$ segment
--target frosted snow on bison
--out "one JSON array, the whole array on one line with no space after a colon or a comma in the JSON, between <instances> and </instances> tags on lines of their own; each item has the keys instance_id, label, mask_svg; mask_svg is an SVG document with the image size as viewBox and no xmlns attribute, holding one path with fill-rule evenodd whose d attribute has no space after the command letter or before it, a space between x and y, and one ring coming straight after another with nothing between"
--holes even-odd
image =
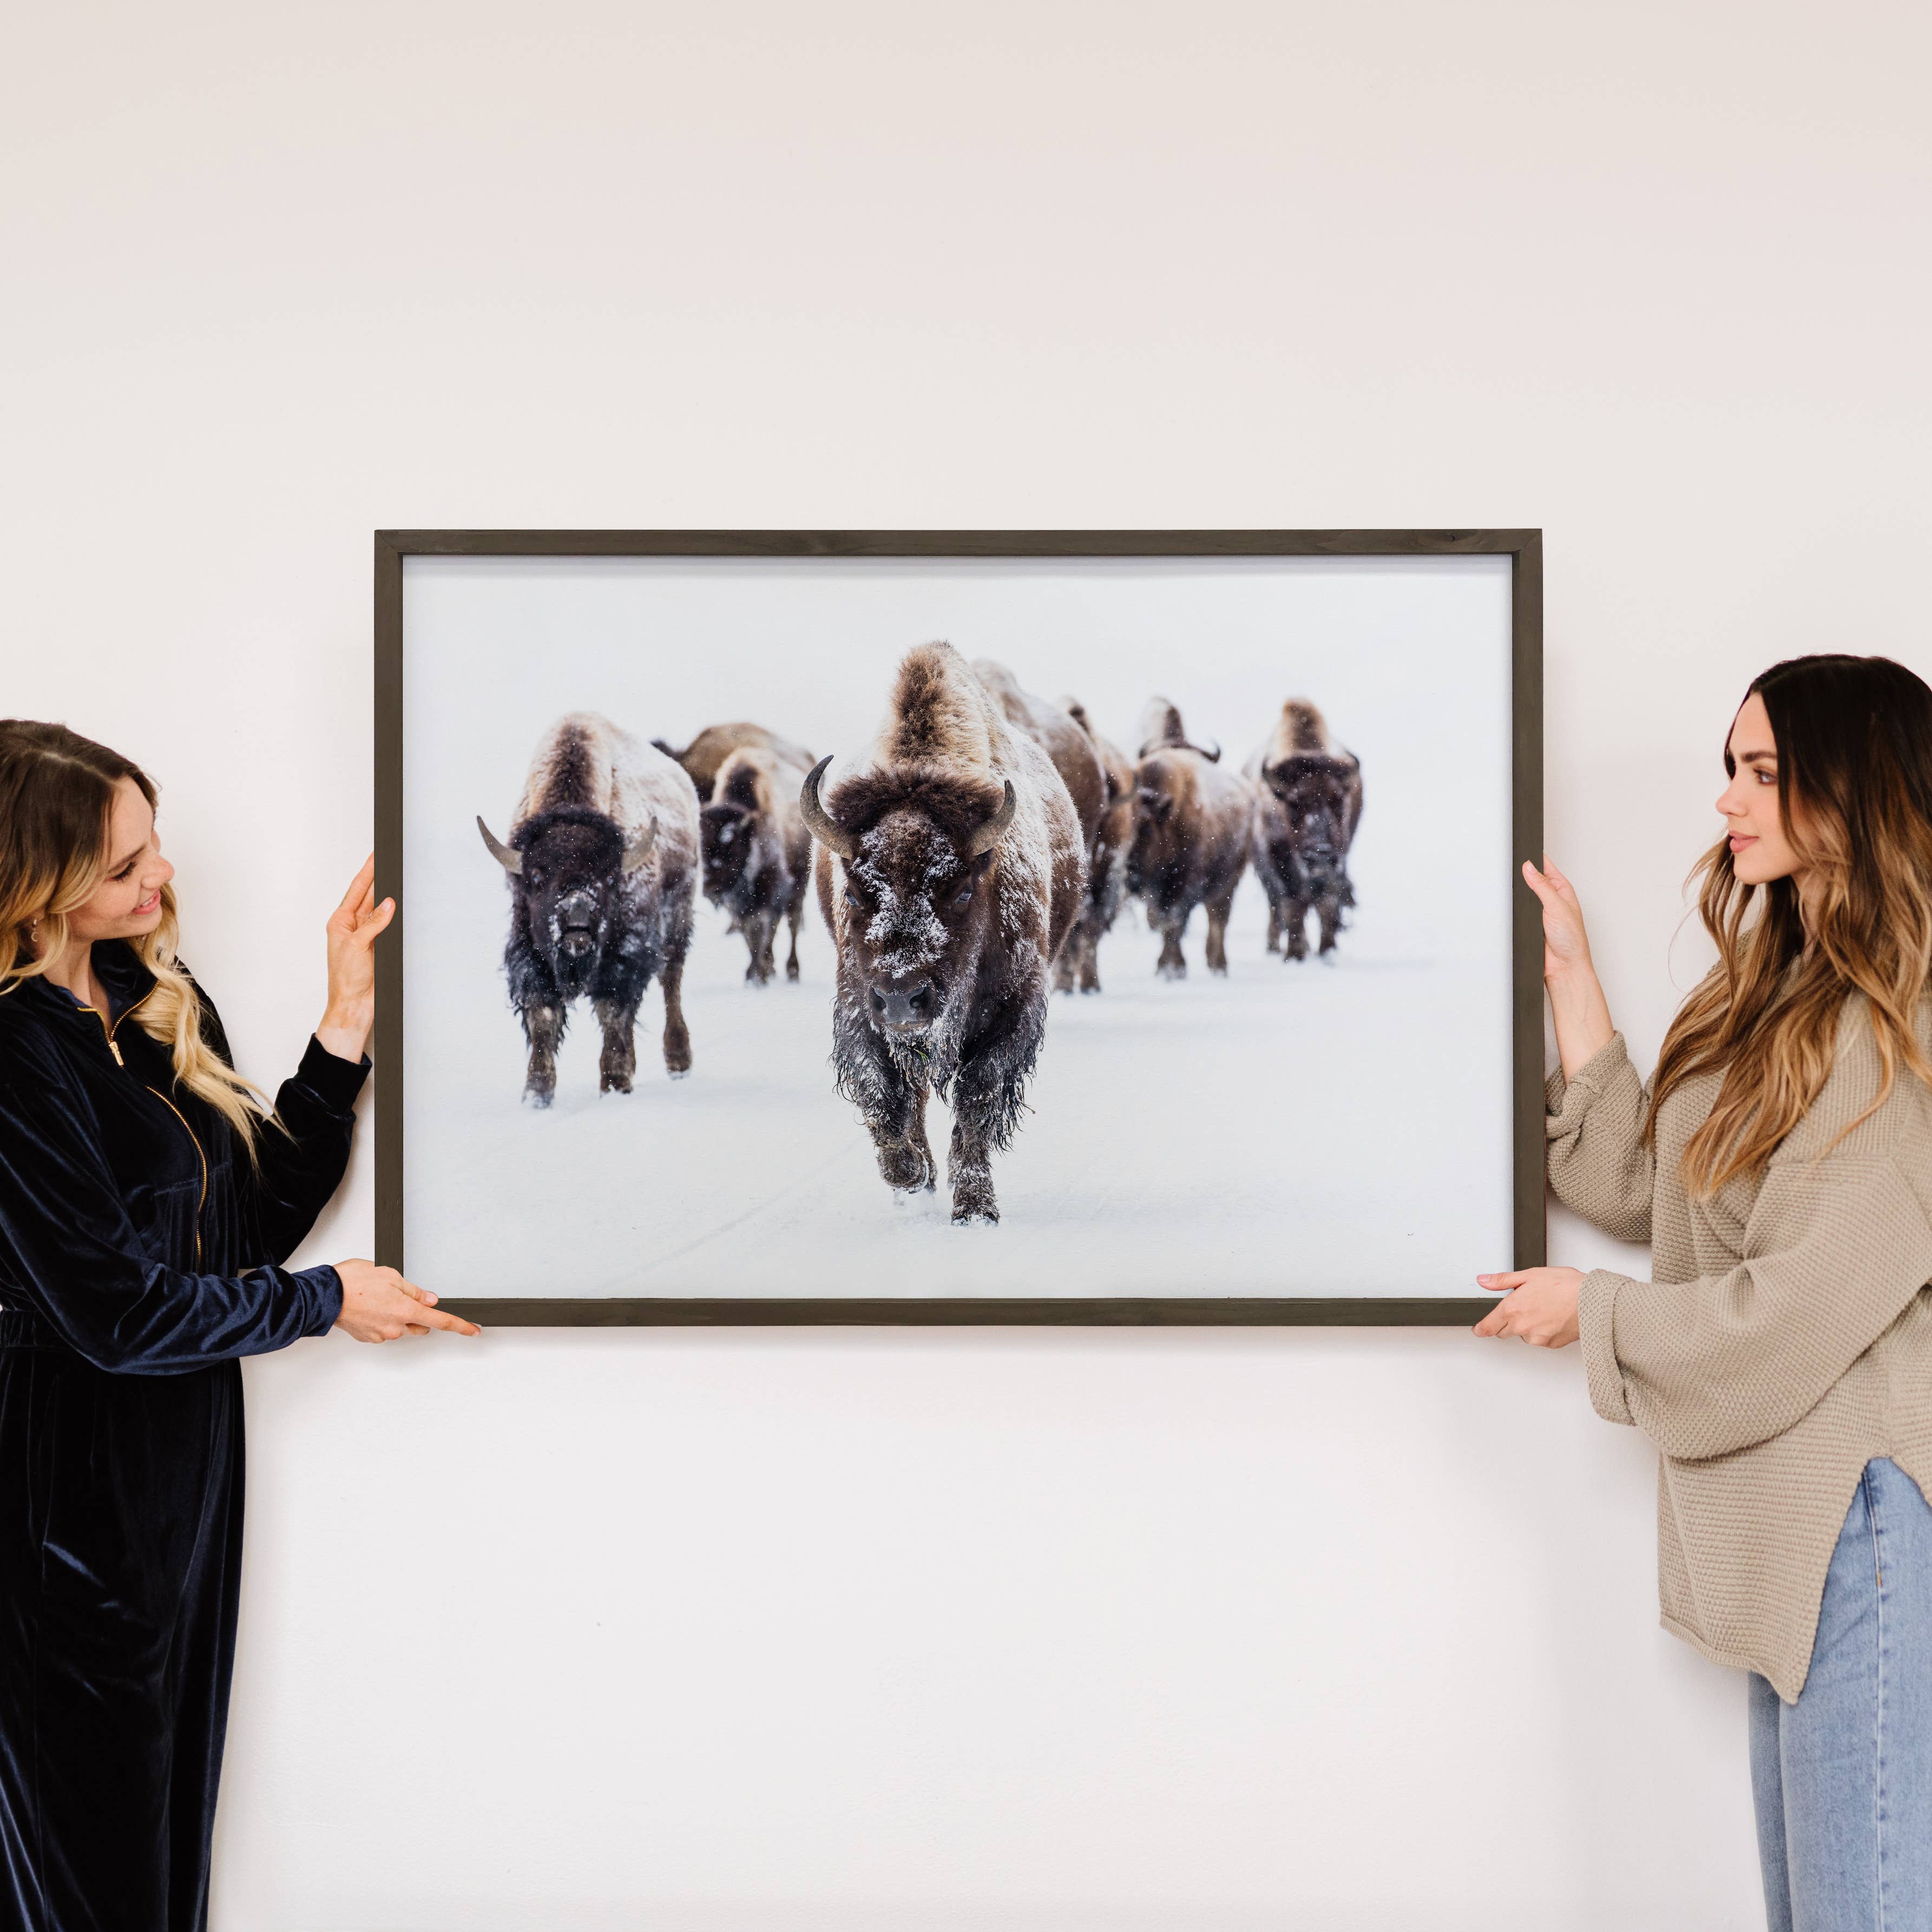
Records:
<instances>
[{"instance_id":1,"label":"frosted snow on bison","mask_svg":"<svg viewBox=\"0 0 1932 1932\"><path fill-rule=\"evenodd\" d=\"M1178 710L1165 699L1151 700L1144 730L1151 727L1136 775L1136 823L1126 868L1128 890L1144 903L1150 926L1163 938L1156 972L1164 979L1183 979L1187 971L1181 941L1195 907L1205 904L1208 916L1206 962L1211 974L1227 973L1225 934L1235 891L1247 862L1256 797L1247 779L1220 766L1220 748L1206 752L1188 742Z\"/></svg>"},{"instance_id":2,"label":"frosted snow on bison","mask_svg":"<svg viewBox=\"0 0 1932 1932\"><path fill-rule=\"evenodd\" d=\"M1079 819L1052 760L1030 736L1013 728L963 658L947 644L917 646L900 664L886 717L866 764L840 778L821 802L822 764L806 780L800 808L820 849L814 872L820 907L838 952L832 1059L840 1092L856 1106L874 1142L882 1176L896 1193L932 1188L937 1172L925 1128L928 1096L936 1089L954 1114L949 1172L955 1222L998 1220L990 1156L1010 1144L1045 1034L1049 964L1074 922L1086 889L1085 854Z\"/></svg>"},{"instance_id":3,"label":"frosted snow on bison","mask_svg":"<svg viewBox=\"0 0 1932 1932\"><path fill-rule=\"evenodd\" d=\"M1359 760L1331 737L1320 711L1306 700L1290 699L1268 741L1253 754L1245 768L1259 796L1252 849L1255 869L1269 897L1270 918L1267 950L1293 961L1306 958L1306 920L1311 909L1319 915L1321 956L1330 956L1343 926L1343 910L1355 903L1346 864L1362 811L1363 787Z\"/></svg>"},{"instance_id":4,"label":"frosted snow on bison","mask_svg":"<svg viewBox=\"0 0 1932 1932\"><path fill-rule=\"evenodd\" d=\"M478 818L484 842L505 871L512 897L511 930L503 957L512 1004L520 1018L530 1049L525 1096L539 1107L549 1106L556 1088L556 1055L573 1001L588 997L602 1031L600 1091L629 1093L635 1068L634 1021L650 980L659 978L666 1011L662 1050L668 1072L677 1078L690 1070L692 1053L680 1003L681 976L691 938L699 852L698 803L692 781L674 760L592 712L561 717L539 741L504 843Z\"/></svg>"},{"instance_id":5,"label":"frosted snow on bison","mask_svg":"<svg viewBox=\"0 0 1932 1932\"><path fill-rule=\"evenodd\" d=\"M797 803L805 772L766 749L746 745L730 753L716 771L712 797L701 810L700 830L704 896L730 914L734 925L745 937L750 956L745 978L755 985L766 985L775 974L774 938L781 922L789 923L790 950L785 970L788 980L799 979L798 936L808 883L812 844Z\"/></svg>"}]
</instances>

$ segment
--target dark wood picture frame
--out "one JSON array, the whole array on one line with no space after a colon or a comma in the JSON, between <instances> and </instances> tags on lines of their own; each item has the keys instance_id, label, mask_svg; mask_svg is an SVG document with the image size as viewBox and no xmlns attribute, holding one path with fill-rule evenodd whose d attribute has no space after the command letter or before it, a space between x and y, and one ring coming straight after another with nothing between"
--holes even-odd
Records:
<instances>
[{"instance_id":1,"label":"dark wood picture frame","mask_svg":"<svg viewBox=\"0 0 1932 1932\"><path fill-rule=\"evenodd\" d=\"M1022 531L382 531L374 537L375 835L378 893L396 896L398 916L377 952L376 1239L378 1261L400 1268L404 1262L403 964L409 901L403 876L404 562L407 556L998 559L1508 556L1512 566L1512 853L1517 866L1542 854L1542 556L1539 530L1463 530ZM518 1326L746 1325L839 1324L899 1327L959 1324L1445 1326L1472 1323L1495 1303L1490 1298L1259 1297L874 1299L447 1298L443 1305L484 1323ZM1519 876L1512 895L1514 1266L1525 1268L1545 1261L1544 1048L1540 909Z\"/></svg>"}]
</instances>

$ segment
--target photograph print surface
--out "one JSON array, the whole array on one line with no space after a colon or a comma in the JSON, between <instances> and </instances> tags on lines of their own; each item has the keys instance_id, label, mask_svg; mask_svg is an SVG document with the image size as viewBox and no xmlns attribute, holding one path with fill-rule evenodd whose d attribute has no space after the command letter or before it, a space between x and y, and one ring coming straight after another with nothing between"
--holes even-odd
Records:
<instances>
[{"instance_id":1,"label":"photograph print surface","mask_svg":"<svg viewBox=\"0 0 1932 1932\"><path fill-rule=\"evenodd\" d=\"M409 556L404 561L402 680L406 1266L446 1296L792 1299L1466 1296L1472 1271L1512 1246L1510 561L1508 556L1110 558Z\"/></svg>"}]
</instances>

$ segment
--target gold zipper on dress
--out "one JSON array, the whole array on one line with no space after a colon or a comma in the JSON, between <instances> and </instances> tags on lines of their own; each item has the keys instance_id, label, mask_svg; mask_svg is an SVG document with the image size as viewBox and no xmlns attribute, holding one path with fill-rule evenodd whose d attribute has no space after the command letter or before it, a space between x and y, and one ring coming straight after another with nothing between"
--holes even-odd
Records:
<instances>
[{"instance_id":1,"label":"gold zipper on dress","mask_svg":"<svg viewBox=\"0 0 1932 1932\"><path fill-rule=\"evenodd\" d=\"M181 1123L195 1148L202 1168L202 1184L195 1216L195 1246L196 1272L200 1270L202 1256L202 1237L200 1226L200 1214L205 1204L208 1184L208 1170L205 1150L184 1115L164 1094L151 1087L147 1089L167 1106Z\"/></svg>"},{"instance_id":2,"label":"gold zipper on dress","mask_svg":"<svg viewBox=\"0 0 1932 1932\"><path fill-rule=\"evenodd\" d=\"M195 1218L195 1250L196 1270L200 1269L203 1253L200 1221L208 1188L208 1168L205 1150L189 1123L172 1101L158 1090L148 1086L145 1089L161 1100L184 1127L196 1150L201 1168L202 1181ZM119 1024L151 996L153 987L124 1010L110 1024L98 1010L89 1006L83 1009L94 1013L102 1024L108 1046L116 1062L124 1070L126 1064L114 1036Z\"/></svg>"}]
</instances>

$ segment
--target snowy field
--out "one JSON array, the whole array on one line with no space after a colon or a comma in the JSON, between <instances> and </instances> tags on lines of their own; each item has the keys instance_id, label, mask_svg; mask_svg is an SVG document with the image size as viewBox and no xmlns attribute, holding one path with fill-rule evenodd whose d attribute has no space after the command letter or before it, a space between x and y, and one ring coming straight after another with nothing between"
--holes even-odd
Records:
<instances>
[{"instance_id":1,"label":"snowy field","mask_svg":"<svg viewBox=\"0 0 1932 1932\"><path fill-rule=\"evenodd\" d=\"M695 1066L686 1080L668 1079L657 1044L663 1009L654 988L640 1014L638 1079L631 1096L598 1095L596 1023L583 1007L560 1054L556 1100L548 1114L517 1104L525 1065L520 1033L504 1002L428 1094L412 1084L407 1246L412 1274L446 1294L614 1295L1467 1294L1477 1268L1508 1264L1508 1222L1444 1154L1468 1130L1456 1096L1420 1078L1386 1082L1366 1070L1359 1041L1376 1036L1376 1063L1422 1069L1494 990L1442 970L1425 956L1376 945L1368 918L1332 967L1264 958L1265 901L1251 878L1237 898L1227 979L1210 978L1201 962L1204 920L1190 928L1186 982L1154 978L1158 942L1130 911L1102 950L1102 993L1054 997L1028 1119L994 1171L1003 1217L998 1228L953 1228L946 1190L899 1202L879 1178L868 1137L833 1088L828 1064L832 952L814 908L801 942L801 982L747 987L743 942L704 906L685 983ZM461 1148L470 1172L496 1178L482 1192L416 1178L437 1145ZM943 1162L951 1123L935 1098L928 1132ZM506 1186L524 1211L501 1212Z\"/></svg>"},{"instance_id":2,"label":"snowy field","mask_svg":"<svg viewBox=\"0 0 1932 1932\"><path fill-rule=\"evenodd\" d=\"M574 565L535 567L412 560L406 578L406 1266L425 1285L460 1296L1397 1295L1467 1294L1476 1270L1507 1264L1510 1250L1506 571L1391 571L1126 574L1078 566L1042 579L955 567L941 592L902 568L842 570L823 585L785 570L766 587L784 622L758 624L740 581L722 572ZM1364 764L1366 806L1352 865L1360 902L1334 963L1284 964L1264 952L1266 902L1251 874L1237 896L1226 980L1205 972L1204 914L1189 929L1186 982L1156 980L1156 942L1130 907L1101 950L1102 994L1054 997L1028 1118L993 1172L1003 1219L997 1227L954 1228L947 1190L900 1202L879 1178L868 1137L831 1081L832 945L812 902L801 938L802 982L747 986L744 943L702 902L684 989L695 1065L686 1081L664 1076L656 986L640 1010L636 1092L599 1096L595 1018L580 1004L560 1052L556 1105L545 1113L520 1104L525 1051L500 968L508 894L471 815L506 821L531 742L554 716L580 704L676 744L712 719L751 716L825 752L862 750L899 650L930 635L1005 660L1037 692L1076 691L1120 742L1149 692L1162 690L1238 764L1289 694L1312 695ZM1222 652L1175 650L1172 637L1217 596ZM784 637L748 664L702 645L706 622L728 638ZM816 625L862 668L830 680L810 647ZM1016 636L1016 609L1037 621L1044 592L1053 646ZM928 1132L943 1163L951 1121L935 1097ZM673 654L637 640L697 632L692 647Z\"/></svg>"}]
</instances>

